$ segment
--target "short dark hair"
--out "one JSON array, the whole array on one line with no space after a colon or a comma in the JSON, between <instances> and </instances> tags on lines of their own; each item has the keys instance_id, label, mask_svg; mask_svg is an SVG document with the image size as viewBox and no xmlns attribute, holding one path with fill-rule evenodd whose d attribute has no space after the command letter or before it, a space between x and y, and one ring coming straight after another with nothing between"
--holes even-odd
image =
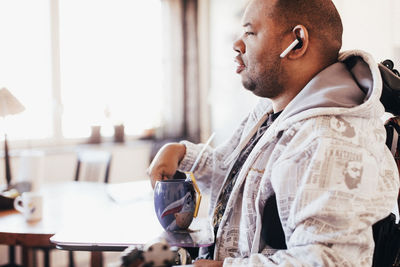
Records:
<instances>
[{"instance_id":1,"label":"short dark hair","mask_svg":"<svg viewBox=\"0 0 400 267\"><path fill-rule=\"evenodd\" d=\"M295 26L300 24L305 26L309 33L310 41L318 41L320 51L328 58L336 60L342 44L343 25L339 14L335 6L331 0L276 0L275 4L271 13L273 19L277 25L281 26L282 33L290 32Z\"/></svg>"}]
</instances>

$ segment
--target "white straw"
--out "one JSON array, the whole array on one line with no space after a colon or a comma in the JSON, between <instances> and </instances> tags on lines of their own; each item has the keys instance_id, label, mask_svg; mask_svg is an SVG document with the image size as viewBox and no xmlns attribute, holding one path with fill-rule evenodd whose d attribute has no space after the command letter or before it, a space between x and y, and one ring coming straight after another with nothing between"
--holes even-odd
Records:
<instances>
[{"instance_id":1,"label":"white straw","mask_svg":"<svg viewBox=\"0 0 400 267\"><path fill-rule=\"evenodd\" d=\"M214 137L215 135L215 131L209 138L203 147L196 159L190 171L191 172L195 171L194 170L197 166L199 162L202 155L207 147L210 143Z\"/></svg>"},{"instance_id":2,"label":"white straw","mask_svg":"<svg viewBox=\"0 0 400 267\"><path fill-rule=\"evenodd\" d=\"M299 43L299 40L297 39L291 43L288 48L281 53L280 57L283 58Z\"/></svg>"}]
</instances>

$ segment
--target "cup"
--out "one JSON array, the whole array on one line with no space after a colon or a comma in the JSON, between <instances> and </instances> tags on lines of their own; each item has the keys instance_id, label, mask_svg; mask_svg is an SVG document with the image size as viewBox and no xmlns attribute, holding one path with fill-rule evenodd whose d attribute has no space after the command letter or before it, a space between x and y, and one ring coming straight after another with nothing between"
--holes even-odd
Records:
<instances>
[{"instance_id":1,"label":"cup","mask_svg":"<svg viewBox=\"0 0 400 267\"><path fill-rule=\"evenodd\" d=\"M165 230L170 231L184 230L188 228L195 216L196 218L201 200L201 194L195 182L193 174L193 173L186 173L186 179L176 179L157 181L154 190L154 202L156 214L159 221Z\"/></svg>"},{"instance_id":2,"label":"cup","mask_svg":"<svg viewBox=\"0 0 400 267\"><path fill-rule=\"evenodd\" d=\"M36 221L41 219L42 217L43 196L36 192L24 192L24 193L16 198L14 202L14 208L18 211L22 213L27 221Z\"/></svg>"}]
</instances>

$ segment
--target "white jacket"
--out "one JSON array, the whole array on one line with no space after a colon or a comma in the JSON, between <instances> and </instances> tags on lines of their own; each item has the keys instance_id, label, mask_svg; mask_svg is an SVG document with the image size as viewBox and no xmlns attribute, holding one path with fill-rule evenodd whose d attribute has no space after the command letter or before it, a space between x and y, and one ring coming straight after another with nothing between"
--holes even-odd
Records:
<instances>
[{"instance_id":1,"label":"white jacket","mask_svg":"<svg viewBox=\"0 0 400 267\"><path fill-rule=\"evenodd\" d=\"M371 225L389 214L395 205L399 186L398 172L393 157L385 145L386 134L381 118L385 110L379 101L382 85L381 77L377 65L369 55L361 51L351 51L340 54L339 62L328 67L315 76L290 103L263 135L243 165L226 207L217 235L214 259L223 261L225 266L371 266L374 246ZM211 201L209 215L212 216L218 194L239 152L272 111L270 100L262 99L228 141L214 149L208 147L194 173L201 189L205 193L211 189ZM276 197L278 210L287 246L287 250L273 250L261 241L262 215L266 200L274 193ZM178 169L189 171L202 146L184 141L187 152Z\"/></svg>"}]
</instances>

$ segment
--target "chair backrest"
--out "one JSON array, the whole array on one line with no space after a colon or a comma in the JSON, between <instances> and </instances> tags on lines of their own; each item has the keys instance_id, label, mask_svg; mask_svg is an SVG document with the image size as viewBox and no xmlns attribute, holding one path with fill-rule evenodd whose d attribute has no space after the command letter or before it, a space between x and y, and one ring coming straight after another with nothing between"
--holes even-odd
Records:
<instances>
[{"instance_id":1,"label":"chair backrest","mask_svg":"<svg viewBox=\"0 0 400 267\"><path fill-rule=\"evenodd\" d=\"M395 117L389 119L385 124L386 134L387 132L386 143L387 146L391 151L396 163L400 174L400 142L399 138L400 132L400 74L394 67L394 63L390 60L384 60L379 66L382 78L383 87L381 99L380 99L385 108L385 111L393 114ZM400 212L400 192L399 190L398 206Z\"/></svg>"},{"instance_id":2,"label":"chair backrest","mask_svg":"<svg viewBox=\"0 0 400 267\"><path fill-rule=\"evenodd\" d=\"M108 183L112 156L111 152L102 150L94 149L89 149L85 150L78 151L77 156L77 164L75 177L75 181L103 182Z\"/></svg>"},{"instance_id":3,"label":"chair backrest","mask_svg":"<svg viewBox=\"0 0 400 267\"><path fill-rule=\"evenodd\" d=\"M386 60L379 65L383 83L382 95L380 100L384 106L386 111L396 116L391 118L385 123L385 127L387 135L386 144L391 151L400 173L400 144L399 140L400 130L400 75L398 71L394 69L394 65L392 61ZM373 258L373 267L394 266L400 266L400 225L396 223L396 218L393 213L373 225L373 235L375 243L375 248ZM398 201L398 211L400 211L400 192L399 190Z\"/></svg>"},{"instance_id":4,"label":"chair backrest","mask_svg":"<svg viewBox=\"0 0 400 267\"><path fill-rule=\"evenodd\" d=\"M382 92L380 100L385 107L385 111L390 113L396 116L400 116L400 74L394 67L394 63L390 60L386 60L378 65L381 74L382 80Z\"/></svg>"}]
</instances>

